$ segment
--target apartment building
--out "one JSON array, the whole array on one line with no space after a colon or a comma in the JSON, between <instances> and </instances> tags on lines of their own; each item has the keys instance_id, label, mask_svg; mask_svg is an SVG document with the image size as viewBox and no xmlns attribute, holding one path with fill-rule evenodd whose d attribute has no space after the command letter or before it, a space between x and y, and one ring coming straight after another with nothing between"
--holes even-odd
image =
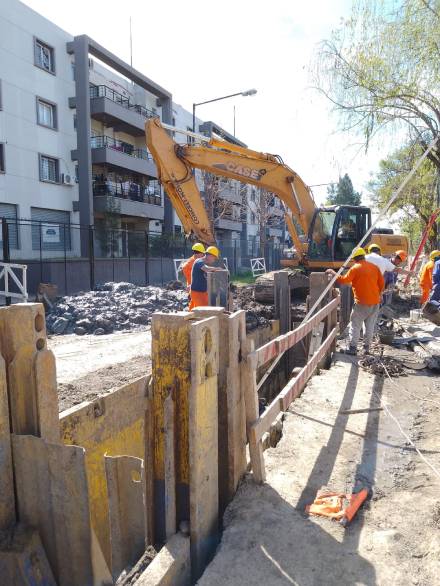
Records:
<instances>
[{"instance_id":1,"label":"apartment building","mask_svg":"<svg viewBox=\"0 0 440 586\"><path fill-rule=\"evenodd\" d=\"M91 240L87 227L94 226L93 252L98 256L126 256L138 246L129 235L133 232L181 232L181 224L157 179L157 169L145 145L144 128L146 119L157 115L166 123L185 129L192 129L192 114L172 101L172 94L85 35L73 37L17 0L10 0L2 6L0 17L0 217L8 217L11 257L21 259L89 256ZM212 206L216 235L220 243L229 246L257 235L261 227L257 214L252 212L251 195L259 190L239 182L211 176L197 171L196 178L206 203ZM196 131L207 136L218 135L240 146L246 145L213 122L196 118ZM109 230L113 233L110 248L106 240ZM181 135L176 140L192 140Z\"/></svg>"},{"instance_id":2,"label":"apartment building","mask_svg":"<svg viewBox=\"0 0 440 586\"><path fill-rule=\"evenodd\" d=\"M172 95L85 35L73 37L17 0L11 0L2 6L0 23L0 215L9 219L12 257L32 257L46 250L53 256L64 254L75 256L88 254L89 239L84 236L84 230L72 229L77 224L100 227L110 214L113 228L122 232L117 245L122 255L129 244L122 235L130 229L161 232L163 223L167 229L172 229L172 210L158 183L156 168L145 146L144 127L146 118L157 116L171 124ZM29 226L15 224L17 218L29 220Z\"/></svg>"}]
</instances>

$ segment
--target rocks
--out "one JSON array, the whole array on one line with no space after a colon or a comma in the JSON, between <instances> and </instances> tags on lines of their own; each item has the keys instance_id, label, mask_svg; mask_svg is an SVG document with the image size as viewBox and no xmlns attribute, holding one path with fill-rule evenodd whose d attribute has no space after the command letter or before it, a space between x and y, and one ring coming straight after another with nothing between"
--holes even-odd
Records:
<instances>
[{"instance_id":1,"label":"rocks","mask_svg":"<svg viewBox=\"0 0 440 586\"><path fill-rule=\"evenodd\" d=\"M69 323L69 320L63 317L60 317L54 321L51 327L52 331L57 334L63 334L67 328Z\"/></svg>"},{"instance_id":2,"label":"rocks","mask_svg":"<svg viewBox=\"0 0 440 586\"><path fill-rule=\"evenodd\" d=\"M48 334L71 334L82 335L89 334L100 335L109 334L115 331L138 330L146 327L151 321L151 315L156 311L169 312L187 310L188 297L186 290L173 282L169 289L151 286L141 287L127 282L115 283L110 282L97 286L95 290L76 295L59 298L47 315L46 322Z\"/></svg>"}]
</instances>

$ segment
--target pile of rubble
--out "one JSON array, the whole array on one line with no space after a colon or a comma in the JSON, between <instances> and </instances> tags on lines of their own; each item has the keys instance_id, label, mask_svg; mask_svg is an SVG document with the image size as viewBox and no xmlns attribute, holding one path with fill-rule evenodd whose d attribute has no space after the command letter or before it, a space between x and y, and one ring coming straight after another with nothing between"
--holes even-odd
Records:
<instances>
[{"instance_id":1,"label":"pile of rubble","mask_svg":"<svg viewBox=\"0 0 440 586\"><path fill-rule=\"evenodd\" d=\"M399 361L387 356L366 355L359 361L359 365L366 371L374 375L385 376L389 375L391 377L405 374L403 364Z\"/></svg>"},{"instance_id":2,"label":"pile of rubble","mask_svg":"<svg viewBox=\"0 0 440 586\"><path fill-rule=\"evenodd\" d=\"M275 319L274 306L271 304L263 304L254 300L254 288L253 284L248 286L240 286L238 287L232 286L231 289L233 296L233 310L236 311L241 309L246 311L246 327L247 331L251 331L260 327L270 326L270 321Z\"/></svg>"},{"instance_id":3,"label":"pile of rubble","mask_svg":"<svg viewBox=\"0 0 440 586\"><path fill-rule=\"evenodd\" d=\"M117 331L141 329L150 324L152 314L156 311L168 312L181 311L187 308L187 293L182 284L179 289L174 281L167 289L151 286L143 287L124 282L116 283L111 282L98 286L95 290L74 296L67 296L58 299L49 310L46 320L48 334L75 334L79 335L90 334L100 335L107 334Z\"/></svg>"}]
</instances>

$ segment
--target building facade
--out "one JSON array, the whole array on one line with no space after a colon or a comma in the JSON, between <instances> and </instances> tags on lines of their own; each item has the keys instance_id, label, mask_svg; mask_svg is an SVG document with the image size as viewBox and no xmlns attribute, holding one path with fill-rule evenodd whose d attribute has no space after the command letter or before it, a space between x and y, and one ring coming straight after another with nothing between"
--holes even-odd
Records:
<instances>
[{"instance_id":1,"label":"building facade","mask_svg":"<svg viewBox=\"0 0 440 586\"><path fill-rule=\"evenodd\" d=\"M181 231L181 224L157 179L157 170L145 144L144 129L146 119L157 116L164 122L186 130L192 130L192 114L172 101L172 93L130 66L86 35L73 37L17 0L10 0L1 7L0 22L0 216L8 219L11 258L32 259L42 255L75 257L88 256L92 245L96 256L126 256L137 249L131 233L175 233ZM281 238L279 227L263 221L259 207L263 199L258 189L239 182L196 171L196 180L212 218L218 242L231 247L235 241L257 238L263 226L269 238ZM218 135L240 146L246 145L213 122L196 118L196 131L207 136ZM180 134L178 141L193 140ZM88 229L93 226L93 243Z\"/></svg>"}]
</instances>

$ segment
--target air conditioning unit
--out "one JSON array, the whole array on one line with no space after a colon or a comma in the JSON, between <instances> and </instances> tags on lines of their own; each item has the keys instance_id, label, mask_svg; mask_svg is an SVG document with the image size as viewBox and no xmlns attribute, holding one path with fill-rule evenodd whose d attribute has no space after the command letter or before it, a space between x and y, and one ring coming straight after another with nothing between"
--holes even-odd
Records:
<instances>
[{"instance_id":1,"label":"air conditioning unit","mask_svg":"<svg viewBox=\"0 0 440 586\"><path fill-rule=\"evenodd\" d=\"M61 177L61 182L66 185L74 185L75 181L73 177L71 175L67 174L62 174Z\"/></svg>"}]
</instances>

